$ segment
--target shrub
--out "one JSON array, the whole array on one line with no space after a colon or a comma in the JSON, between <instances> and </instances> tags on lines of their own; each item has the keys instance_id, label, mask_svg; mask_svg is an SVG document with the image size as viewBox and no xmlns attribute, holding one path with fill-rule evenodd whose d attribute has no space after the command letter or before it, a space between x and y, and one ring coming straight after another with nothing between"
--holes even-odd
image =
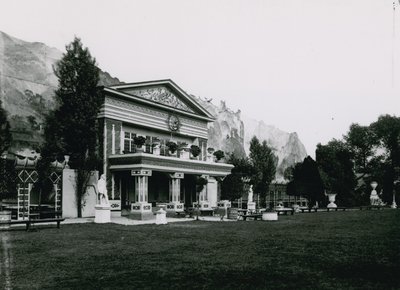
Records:
<instances>
[{"instance_id":1,"label":"shrub","mask_svg":"<svg viewBox=\"0 0 400 290\"><path fill-rule=\"evenodd\" d=\"M221 150L217 150L213 155L215 156L218 161L225 157L224 152Z\"/></svg>"},{"instance_id":2,"label":"shrub","mask_svg":"<svg viewBox=\"0 0 400 290\"><path fill-rule=\"evenodd\" d=\"M133 141L135 145L139 148L141 148L144 143L145 145L146 139L146 138L142 136L135 136Z\"/></svg>"},{"instance_id":3,"label":"shrub","mask_svg":"<svg viewBox=\"0 0 400 290\"><path fill-rule=\"evenodd\" d=\"M166 145L171 153L175 153L178 148L178 146L175 142L171 141L170 141L166 143Z\"/></svg>"},{"instance_id":4,"label":"shrub","mask_svg":"<svg viewBox=\"0 0 400 290\"><path fill-rule=\"evenodd\" d=\"M201 151L200 147L196 145L192 145L191 148L191 152L194 157L200 156L198 155L202 152Z\"/></svg>"}]
</instances>

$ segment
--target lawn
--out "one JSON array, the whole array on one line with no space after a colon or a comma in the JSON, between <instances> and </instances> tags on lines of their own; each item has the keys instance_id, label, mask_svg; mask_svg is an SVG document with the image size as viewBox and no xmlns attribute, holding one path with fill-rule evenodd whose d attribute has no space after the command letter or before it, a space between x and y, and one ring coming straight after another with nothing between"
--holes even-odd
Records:
<instances>
[{"instance_id":1,"label":"lawn","mask_svg":"<svg viewBox=\"0 0 400 290\"><path fill-rule=\"evenodd\" d=\"M249 221L229 222L207 222L197 221L159 226L153 225L131 226L87 224L63 225L61 229L49 228L27 233L22 230L1 232L3 243L6 236L11 245L10 256L11 266L9 284L14 289L195 289L331 289L400 289L400 210L387 210L377 211L363 211L307 213L290 216L281 216L278 222ZM5 288L5 272L0 263L0 289ZM5 259L3 249L0 249L1 261Z\"/></svg>"}]
</instances>

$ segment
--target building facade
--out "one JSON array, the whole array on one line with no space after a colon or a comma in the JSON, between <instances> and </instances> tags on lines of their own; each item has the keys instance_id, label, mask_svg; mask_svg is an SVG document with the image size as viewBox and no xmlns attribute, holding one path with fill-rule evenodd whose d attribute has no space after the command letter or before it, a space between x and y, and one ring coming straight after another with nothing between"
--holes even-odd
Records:
<instances>
[{"instance_id":1,"label":"building facade","mask_svg":"<svg viewBox=\"0 0 400 290\"><path fill-rule=\"evenodd\" d=\"M214 117L200 105L189 95L171 80L154 81L119 85L102 88L104 102L98 116L102 135L100 144L103 160L103 171L107 179L109 197L114 214L128 215L136 219L147 219L153 216L153 208L157 206L165 206L167 212L173 214L184 210L185 206L190 207L196 206L199 198L199 206L205 210L216 206L218 197L218 184L217 177L223 177L229 174L233 166L228 164L216 162L211 154L207 150L207 124L214 121ZM209 181L202 192L197 195L196 190L196 180L201 176ZM197 146L200 152L196 157L189 152L192 145ZM141 147L139 143L144 143Z\"/></svg>"}]
</instances>

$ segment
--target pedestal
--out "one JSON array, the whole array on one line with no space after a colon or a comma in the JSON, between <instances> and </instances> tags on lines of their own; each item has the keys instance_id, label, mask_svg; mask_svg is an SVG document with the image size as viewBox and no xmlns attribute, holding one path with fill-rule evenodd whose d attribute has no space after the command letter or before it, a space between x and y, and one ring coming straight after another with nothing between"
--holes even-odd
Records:
<instances>
[{"instance_id":1,"label":"pedestal","mask_svg":"<svg viewBox=\"0 0 400 290\"><path fill-rule=\"evenodd\" d=\"M276 212L263 212L262 215L262 220L265 221L277 221L278 219L278 213Z\"/></svg>"},{"instance_id":2,"label":"pedestal","mask_svg":"<svg viewBox=\"0 0 400 290\"><path fill-rule=\"evenodd\" d=\"M249 212L255 212L256 210L256 203L254 202L248 202L247 204L247 208Z\"/></svg>"},{"instance_id":3,"label":"pedestal","mask_svg":"<svg viewBox=\"0 0 400 290\"><path fill-rule=\"evenodd\" d=\"M184 212L184 204L179 202L172 202L167 204L166 209L167 216L172 217L174 217L176 214L176 212Z\"/></svg>"},{"instance_id":4,"label":"pedestal","mask_svg":"<svg viewBox=\"0 0 400 290\"><path fill-rule=\"evenodd\" d=\"M231 202L227 200L222 200L217 203L218 208L217 213L221 216L225 218L226 216L227 218L227 212L228 208L231 208Z\"/></svg>"},{"instance_id":5,"label":"pedestal","mask_svg":"<svg viewBox=\"0 0 400 290\"><path fill-rule=\"evenodd\" d=\"M107 223L111 222L111 210L110 206L106 205L96 205L95 208L95 218L94 222L97 223Z\"/></svg>"},{"instance_id":6,"label":"pedestal","mask_svg":"<svg viewBox=\"0 0 400 290\"><path fill-rule=\"evenodd\" d=\"M207 210L212 209L209 202L207 201L200 201L199 205L197 202L194 202L193 204L193 208L199 208L201 210Z\"/></svg>"},{"instance_id":7,"label":"pedestal","mask_svg":"<svg viewBox=\"0 0 400 290\"><path fill-rule=\"evenodd\" d=\"M140 220L147 220L154 219L154 215L152 211L152 205L149 203L144 203L146 202L142 203L135 203L131 205L131 211L129 215L130 220L131 219Z\"/></svg>"},{"instance_id":8,"label":"pedestal","mask_svg":"<svg viewBox=\"0 0 400 290\"><path fill-rule=\"evenodd\" d=\"M162 208L159 208L161 209L156 212L156 224L159 225L163 224L167 224L166 214L166 210L165 212Z\"/></svg>"}]
</instances>

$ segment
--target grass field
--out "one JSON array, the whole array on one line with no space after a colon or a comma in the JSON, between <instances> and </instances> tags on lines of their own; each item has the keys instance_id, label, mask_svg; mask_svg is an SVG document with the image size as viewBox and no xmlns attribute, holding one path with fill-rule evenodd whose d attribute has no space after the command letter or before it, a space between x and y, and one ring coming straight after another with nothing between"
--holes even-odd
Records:
<instances>
[{"instance_id":1,"label":"grass field","mask_svg":"<svg viewBox=\"0 0 400 290\"><path fill-rule=\"evenodd\" d=\"M11 266L7 274L2 262L0 271L0 289L11 285L12 289L191 289L307 289L400 289L400 210L386 210L378 211L361 211L299 214L292 216L281 216L278 222L247 221L231 222L207 222L197 221L159 226L153 225L131 226L88 224L64 225L60 230L49 228L27 233L22 230L1 231L3 247L0 252L2 261L6 258L3 249L7 243L10 247L9 258Z\"/></svg>"}]
</instances>

